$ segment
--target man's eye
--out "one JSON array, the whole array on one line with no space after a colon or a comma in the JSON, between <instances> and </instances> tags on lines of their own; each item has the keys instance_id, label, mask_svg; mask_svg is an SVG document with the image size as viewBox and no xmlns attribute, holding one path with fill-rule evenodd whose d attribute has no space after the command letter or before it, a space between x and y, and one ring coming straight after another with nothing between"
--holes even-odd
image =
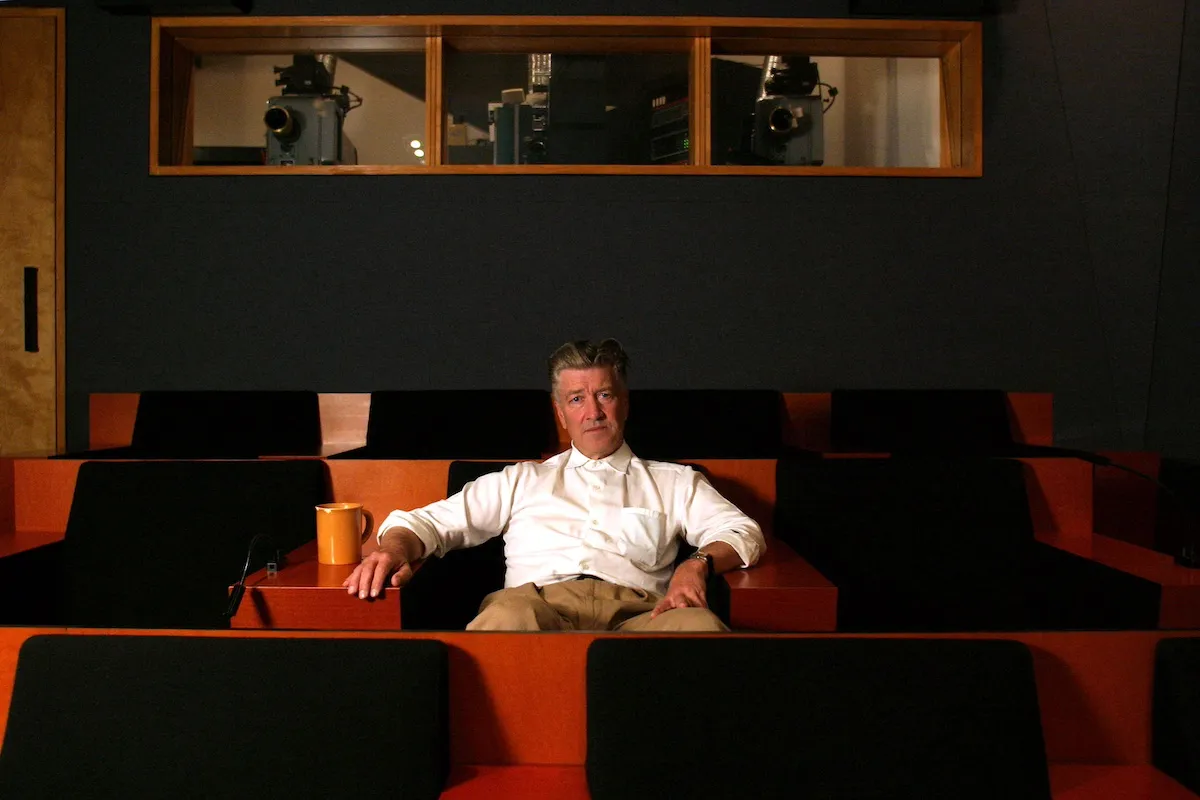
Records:
<instances>
[{"instance_id":1,"label":"man's eye","mask_svg":"<svg viewBox=\"0 0 1200 800\"><path fill-rule=\"evenodd\" d=\"M568 403L577 403L581 401L583 399L579 396L575 396L570 398L569 399Z\"/></svg>"},{"instance_id":2,"label":"man's eye","mask_svg":"<svg viewBox=\"0 0 1200 800\"><path fill-rule=\"evenodd\" d=\"M600 395L599 395L601 399L606 400L610 399L612 397L611 393L607 392L601 392Z\"/></svg>"}]
</instances>

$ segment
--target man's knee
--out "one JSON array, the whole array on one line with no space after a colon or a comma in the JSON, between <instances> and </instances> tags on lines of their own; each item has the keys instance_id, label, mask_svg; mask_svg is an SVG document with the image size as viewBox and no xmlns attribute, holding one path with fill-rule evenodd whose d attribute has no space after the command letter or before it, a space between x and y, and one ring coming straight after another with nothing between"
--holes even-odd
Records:
<instances>
[{"instance_id":1,"label":"man's knee","mask_svg":"<svg viewBox=\"0 0 1200 800\"><path fill-rule=\"evenodd\" d=\"M517 590L503 590L485 598L479 613L467 626L467 630L476 631L532 631L557 630L562 627L561 621L556 613L538 595L527 596Z\"/></svg>"},{"instance_id":2,"label":"man's knee","mask_svg":"<svg viewBox=\"0 0 1200 800\"><path fill-rule=\"evenodd\" d=\"M665 611L637 629L643 631L666 632L728 632L728 627L710 609L689 607L672 609Z\"/></svg>"}]
</instances>

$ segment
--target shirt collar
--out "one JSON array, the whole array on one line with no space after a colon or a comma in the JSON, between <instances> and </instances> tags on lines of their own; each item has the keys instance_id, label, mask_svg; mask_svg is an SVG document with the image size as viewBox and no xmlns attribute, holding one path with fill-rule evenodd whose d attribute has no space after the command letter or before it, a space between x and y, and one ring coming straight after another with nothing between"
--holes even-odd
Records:
<instances>
[{"instance_id":1,"label":"shirt collar","mask_svg":"<svg viewBox=\"0 0 1200 800\"><path fill-rule=\"evenodd\" d=\"M623 474L627 473L630 462L633 456L632 452L627 443L623 442L619 448L607 457L593 461L579 451L572 445L566 466L570 469L574 469L595 463L604 464Z\"/></svg>"}]
</instances>

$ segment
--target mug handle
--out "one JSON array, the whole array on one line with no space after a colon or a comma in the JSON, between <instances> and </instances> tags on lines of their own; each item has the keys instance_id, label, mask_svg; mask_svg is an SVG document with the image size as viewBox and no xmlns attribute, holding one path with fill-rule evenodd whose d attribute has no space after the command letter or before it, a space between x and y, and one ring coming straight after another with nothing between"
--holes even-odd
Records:
<instances>
[{"instance_id":1,"label":"mug handle","mask_svg":"<svg viewBox=\"0 0 1200 800\"><path fill-rule=\"evenodd\" d=\"M373 515L363 507L362 514L364 518L364 529L361 535L361 539L360 544L365 543L374 527Z\"/></svg>"}]
</instances>

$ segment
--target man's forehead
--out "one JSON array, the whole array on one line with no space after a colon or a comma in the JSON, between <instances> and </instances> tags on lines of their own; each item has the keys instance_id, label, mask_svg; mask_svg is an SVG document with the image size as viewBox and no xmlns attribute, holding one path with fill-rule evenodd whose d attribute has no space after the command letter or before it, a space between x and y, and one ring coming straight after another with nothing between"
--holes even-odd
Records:
<instances>
[{"instance_id":1,"label":"man's forehead","mask_svg":"<svg viewBox=\"0 0 1200 800\"><path fill-rule=\"evenodd\" d=\"M618 385L618 380L612 367L603 366L581 369L564 369L559 373L558 382L560 389L566 392L582 390L589 387L598 388L612 387Z\"/></svg>"}]
</instances>

